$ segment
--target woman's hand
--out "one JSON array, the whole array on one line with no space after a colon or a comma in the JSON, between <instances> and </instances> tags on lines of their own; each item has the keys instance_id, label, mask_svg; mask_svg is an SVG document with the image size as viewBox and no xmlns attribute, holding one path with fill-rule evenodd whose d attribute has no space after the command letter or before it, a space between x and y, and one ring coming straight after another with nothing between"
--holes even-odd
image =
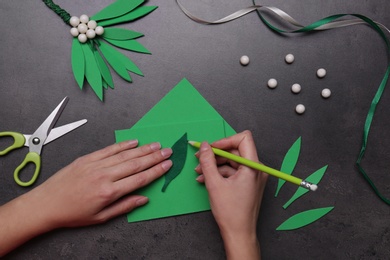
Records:
<instances>
[{"instance_id":1,"label":"woman's hand","mask_svg":"<svg viewBox=\"0 0 390 260\"><path fill-rule=\"evenodd\" d=\"M226 254L229 259L260 259L260 251L256 233L256 228L262 197L268 175L230 161L224 158L216 158L210 147L207 143L202 143L201 147L198 154L200 165L195 169L201 175L196 179L200 182L204 182L208 191L212 212L219 226L225 245ZM258 158L251 132L245 131L236 135L212 143L212 146L238 155L245 158L258 162Z\"/></svg>"},{"instance_id":2,"label":"woman's hand","mask_svg":"<svg viewBox=\"0 0 390 260\"><path fill-rule=\"evenodd\" d=\"M169 148L161 149L159 142L137 147L138 142L134 140L112 145L103 149L85 156L81 157L55 174L41 185L29 192L0 207L0 218L2 222L0 229L0 256L35 236L60 227L74 227L101 223L119 215L124 214L148 202L148 198L140 195L128 195L158 178L168 171L172 165L172 161L168 160L173 151Z\"/></svg>"}]
</instances>

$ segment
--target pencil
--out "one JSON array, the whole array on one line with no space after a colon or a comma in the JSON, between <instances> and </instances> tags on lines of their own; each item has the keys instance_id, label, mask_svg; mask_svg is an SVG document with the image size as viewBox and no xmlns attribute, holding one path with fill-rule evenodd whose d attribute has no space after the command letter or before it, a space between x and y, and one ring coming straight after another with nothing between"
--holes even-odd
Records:
<instances>
[{"instance_id":1,"label":"pencil","mask_svg":"<svg viewBox=\"0 0 390 260\"><path fill-rule=\"evenodd\" d=\"M256 162L250 160L236 155L217 148L212 147L214 154L228 159L251 168L268 174L284 180L289 182L300 186L309 190L313 191L317 190L318 186L316 185L291 175L282 172L272 168ZM201 142L192 141L188 141L189 144L199 149L201 145Z\"/></svg>"}]
</instances>

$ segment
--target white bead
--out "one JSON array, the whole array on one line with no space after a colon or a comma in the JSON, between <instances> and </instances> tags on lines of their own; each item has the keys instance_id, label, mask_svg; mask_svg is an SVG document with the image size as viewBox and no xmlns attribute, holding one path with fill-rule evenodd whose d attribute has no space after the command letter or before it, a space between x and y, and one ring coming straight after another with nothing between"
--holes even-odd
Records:
<instances>
[{"instance_id":1,"label":"white bead","mask_svg":"<svg viewBox=\"0 0 390 260\"><path fill-rule=\"evenodd\" d=\"M298 93L301 91L301 85L296 83L292 85L291 90L292 92L297 94Z\"/></svg>"},{"instance_id":2,"label":"white bead","mask_svg":"<svg viewBox=\"0 0 390 260\"><path fill-rule=\"evenodd\" d=\"M82 24L79 24L77 28L79 32L79 33L84 34L87 32L88 28L86 24L80 23Z\"/></svg>"},{"instance_id":3,"label":"white bead","mask_svg":"<svg viewBox=\"0 0 390 260\"><path fill-rule=\"evenodd\" d=\"M70 29L70 32L72 36L77 37L79 34L79 32L77 28L74 27Z\"/></svg>"},{"instance_id":4,"label":"white bead","mask_svg":"<svg viewBox=\"0 0 390 260\"><path fill-rule=\"evenodd\" d=\"M240 60L241 65L245 66L249 64L249 57L245 55L241 57Z\"/></svg>"},{"instance_id":5,"label":"white bead","mask_svg":"<svg viewBox=\"0 0 390 260\"><path fill-rule=\"evenodd\" d=\"M94 30L92 29L88 29L90 30L87 30L86 34L87 38L91 39L95 38L96 34Z\"/></svg>"},{"instance_id":6,"label":"white bead","mask_svg":"<svg viewBox=\"0 0 390 260\"><path fill-rule=\"evenodd\" d=\"M87 36L84 34L79 34L78 37L79 42L84 43L87 41Z\"/></svg>"},{"instance_id":7,"label":"white bead","mask_svg":"<svg viewBox=\"0 0 390 260\"><path fill-rule=\"evenodd\" d=\"M88 28L91 29L95 29L97 26L97 22L93 20L90 20L87 25L88 25Z\"/></svg>"},{"instance_id":8,"label":"white bead","mask_svg":"<svg viewBox=\"0 0 390 260\"><path fill-rule=\"evenodd\" d=\"M101 26L97 26L95 29L96 36L97 35L102 35L104 32L104 28Z\"/></svg>"},{"instance_id":9,"label":"white bead","mask_svg":"<svg viewBox=\"0 0 390 260\"><path fill-rule=\"evenodd\" d=\"M290 54L287 54L285 57L285 59L286 63L290 64L293 63L295 58L294 59L294 55Z\"/></svg>"},{"instance_id":10,"label":"white bead","mask_svg":"<svg viewBox=\"0 0 390 260\"><path fill-rule=\"evenodd\" d=\"M277 80L272 78L268 80L268 87L273 89L277 87Z\"/></svg>"},{"instance_id":11,"label":"white bead","mask_svg":"<svg viewBox=\"0 0 390 260\"><path fill-rule=\"evenodd\" d=\"M322 90L321 94L323 98L329 98L331 95L331 91L327 88L326 88Z\"/></svg>"},{"instance_id":12,"label":"white bead","mask_svg":"<svg viewBox=\"0 0 390 260\"><path fill-rule=\"evenodd\" d=\"M69 21L70 25L74 26L72 27L77 27L79 25L80 21L78 17L74 16L72 16Z\"/></svg>"},{"instance_id":13,"label":"white bead","mask_svg":"<svg viewBox=\"0 0 390 260\"><path fill-rule=\"evenodd\" d=\"M88 23L89 19L88 15L84 14L80 16L80 22L86 24Z\"/></svg>"},{"instance_id":14,"label":"white bead","mask_svg":"<svg viewBox=\"0 0 390 260\"><path fill-rule=\"evenodd\" d=\"M317 75L320 79L321 78L325 77L326 73L326 70L322 68L321 68L317 70Z\"/></svg>"},{"instance_id":15,"label":"white bead","mask_svg":"<svg viewBox=\"0 0 390 260\"><path fill-rule=\"evenodd\" d=\"M298 104L295 109L296 113L301 114L303 114L305 111L305 106L301 104Z\"/></svg>"}]
</instances>

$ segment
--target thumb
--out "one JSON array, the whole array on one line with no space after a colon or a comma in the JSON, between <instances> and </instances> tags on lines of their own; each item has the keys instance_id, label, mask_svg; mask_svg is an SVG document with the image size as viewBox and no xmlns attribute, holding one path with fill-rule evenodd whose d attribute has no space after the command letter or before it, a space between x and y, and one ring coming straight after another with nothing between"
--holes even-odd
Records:
<instances>
[{"instance_id":1,"label":"thumb","mask_svg":"<svg viewBox=\"0 0 390 260\"><path fill-rule=\"evenodd\" d=\"M199 160L202 171L205 178L205 182L207 187L208 187L217 181L222 177L218 174L218 170L216 161L215 156L212 150L210 145L206 142L202 142L199 152Z\"/></svg>"}]
</instances>

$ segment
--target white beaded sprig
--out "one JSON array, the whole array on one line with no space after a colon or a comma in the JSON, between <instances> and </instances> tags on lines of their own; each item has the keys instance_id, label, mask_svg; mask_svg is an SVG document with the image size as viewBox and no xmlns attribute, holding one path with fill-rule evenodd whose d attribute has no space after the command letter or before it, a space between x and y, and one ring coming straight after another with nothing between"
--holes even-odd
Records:
<instances>
[{"instance_id":1,"label":"white beaded sprig","mask_svg":"<svg viewBox=\"0 0 390 260\"><path fill-rule=\"evenodd\" d=\"M78 37L79 42L81 43L85 43L88 39L93 39L97 35L102 35L104 32L104 28L101 26L97 26L97 25L96 21L92 20L90 20L88 16L84 14L79 17L75 16L71 17L69 22L71 26L73 26L70 31L71 35L75 37Z\"/></svg>"}]
</instances>

